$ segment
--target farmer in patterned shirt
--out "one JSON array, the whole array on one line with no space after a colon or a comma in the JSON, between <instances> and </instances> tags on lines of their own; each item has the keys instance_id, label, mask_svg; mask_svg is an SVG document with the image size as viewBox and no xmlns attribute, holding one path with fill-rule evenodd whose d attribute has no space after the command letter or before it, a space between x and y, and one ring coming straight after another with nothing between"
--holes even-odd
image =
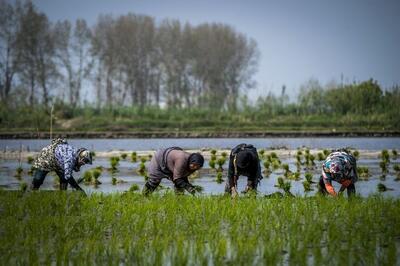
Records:
<instances>
[{"instance_id":1,"label":"farmer in patterned shirt","mask_svg":"<svg viewBox=\"0 0 400 266\"><path fill-rule=\"evenodd\" d=\"M319 182L319 189L322 194L329 194L335 197L337 194L332 185L332 181L335 181L341 184L340 193L347 189L348 196L351 196L355 194L355 183L358 179L356 163L356 160L353 155L350 154L346 151L340 150L332 153L327 157L323 164L322 169L322 175Z\"/></svg>"},{"instance_id":2,"label":"farmer in patterned shirt","mask_svg":"<svg viewBox=\"0 0 400 266\"><path fill-rule=\"evenodd\" d=\"M71 174L74 171L78 172L81 166L87 164L92 164L92 157L90 152L84 148L77 149L68 144L66 140L58 138L52 141L52 144L42 149L38 157L34 163L35 172L31 186L32 190L37 190L42 184L47 174L51 171L55 171L60 179L60 190L66 190L69 183L74 189L84 192L83 190L77 183Z\"/></svg>"}]
</instances>

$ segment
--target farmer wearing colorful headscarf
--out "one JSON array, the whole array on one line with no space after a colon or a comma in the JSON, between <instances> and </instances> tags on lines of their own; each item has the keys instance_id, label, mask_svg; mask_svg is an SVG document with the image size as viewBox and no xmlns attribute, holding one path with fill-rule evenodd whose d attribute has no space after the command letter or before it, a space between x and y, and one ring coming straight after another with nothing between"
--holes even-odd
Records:
<instances>
[{"instance_id":1,"label":"farmer wearing colorful headscarf","mask_svg":"<svg viewBox=\"0 0 400 266\"><path fill-rule=\"evenodd\" d=\"M355 183L358 179L356 163L354 156L345 151L336 151L330 154L326 159L323 164L322 169L322 175L319 182L319 186L321 194L329 194L335 197L337 194L332 185L332 181L335 181L341 184L340 193L347 189L348 196L355 194Z\"/></svg>"},{"instance_id":2,"label":"farmer wearing colorful headscarf","mask_svg":"<svg viewBox=\"0 0 400 266\"><path fill-rule=\"evenodd\" d=\"M230 193L234 197L238 195L237 188L237 181L240 175L247 176L247 185L244 193L251 191L256 191L258 184L263 177L261 174L261 170L260 161L258 156L257 149L253 145L249 144L240 144L231 151L229 163L228 176L225 188L225 192Z\"/></svg>"},{"instance_id":3,"label":"farmer wearing colorful headscarf","mask_svg":"<svg viewBox=\"0 0 400 266\"><path fill-rule=\"evenodd\" d=\"M163 178L167 178L173 182L177 193L186 190L193 195L196 191L194 186L188 181L188 177L197 170L204 166L204 157L199 153L189 153L184 151L178 147L169 147L171 148L162 149L156 152L156 153L151 160L148 169L148 174L149 178L143 189L143 194L147 195L153 192L159 185Z\"/></svg>"},{"instance_id":4,"label":"farmer wearing colorful headscarf","mask_svg":"<svg viewBox=\"0 0 400 266\"><path fill-rule=\"evenodd\" d=\"M86 164L92 164L92 157L90 151L84 148L78 149L68 144L66 140L58 138L52 141L51 145L44 147L41 151L38 157L34 163L35 172L31 186L32 190L37 190L43 183L46 176L50 171L54 171L59 176L60 182L60 190L66 190L69 183L74 189L84 192L83 190L76 182L72 175L73 171L77 172L80 171L80 167Z\"/></svg>"}]
</instances>

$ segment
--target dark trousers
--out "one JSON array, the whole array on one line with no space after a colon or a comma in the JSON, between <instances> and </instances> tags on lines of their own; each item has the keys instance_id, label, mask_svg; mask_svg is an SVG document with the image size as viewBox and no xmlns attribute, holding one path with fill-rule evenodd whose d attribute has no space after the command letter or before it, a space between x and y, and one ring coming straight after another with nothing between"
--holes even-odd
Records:
<instances>
[{"instance_id":1,"label":"dark trousers","mask_svg":"<svg viewBox=\"0 0 400 266\"><path fill-rule=\"evenodd\" d=\"M323 194L323 195L327 195L330 193L327 190L322 176L321 175L319 182L319 192ZM347 187L347 193L348 197L354 196L356 192L354 183L353 183Z\"/></svg>"},{"instance_id":2,"label":"dark trousers","mask_svg":"<svg viewBox=\"0 0 400 266\"><path fill-rule=\"evenodd\" d=\"M50 172L39 169L36 169L34 175L32 182L32 189L34 190L38 190L39 188L43 183L46 176L46 175ZM60 182L60 190L66 190L68 185L68 181L64 178L64 174L61 172L56 172L57 176L58 175Z\"/></svg>"}]
</instances>

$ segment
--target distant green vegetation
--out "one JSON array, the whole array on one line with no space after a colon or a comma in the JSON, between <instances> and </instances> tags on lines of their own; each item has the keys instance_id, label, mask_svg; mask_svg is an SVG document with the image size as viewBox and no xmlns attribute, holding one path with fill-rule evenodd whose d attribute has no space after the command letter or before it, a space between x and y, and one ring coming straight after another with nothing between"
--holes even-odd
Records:
<instances>
[{"instance_id":1,"label":"distant green vegetation","mask_svg":"<svg viewBox=\"0 0 400 266\"><path fill-rule=\"evenodd\" d=\"M91 105L74 107L58 100L54 106L54 119L53 130L71 132L75 131L172 132L222 132L227 131L246 132L289 131L341 132L396 131L400 130L400 117L397 112L400 104L400 89L397 87L392 90L383 92L375 81L370 80L359 84L347 85L343 87L327 88L317 87L318 83L312 83L303 88L296 102L292 103L288 102L284 93L279 97L272 95L260 99L253 106L243 102L242 107L234 111L202 108L162 108L151 106L141 108L124 106L97 108ZM23 105L16 107L2 105L0 108L1 130L6 132L19 131L27 131L31 132L42 131L48 132L50 125L50 110L42 106L31 107Z\"/></svg>"},{"instance_id":2,"label":"distant green vegetation","mask_svg":"<svg viewBox=\"0 0 400 266\"><path fill-rule=\"evenodd\" d=\"M311 261L316 265L344 265L361 263L369 266L378 262L383 265L395 265L399 263L398 252L398 237L400 233L400 203L398 199L385 199L381 197L357 198L350 200L343 198L267 198L245 197L235 200L220 196L201 197L166 195L156 195L146 198L135 192L128 192L124 194L94 195L86 198L77 193L49 192L29 193L0 191L0 251L2 264L8 265L23 264L75 264L178 265L230 264L239 265L273 265L280 264L307 265Z\"/></svg>"}]
</instances>

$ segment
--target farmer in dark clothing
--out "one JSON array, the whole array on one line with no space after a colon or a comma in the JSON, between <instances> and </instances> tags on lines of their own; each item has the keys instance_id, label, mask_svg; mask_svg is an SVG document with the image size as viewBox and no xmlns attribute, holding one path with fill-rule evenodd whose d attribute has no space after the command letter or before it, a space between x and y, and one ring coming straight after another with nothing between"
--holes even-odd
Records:
<instances>
[{"instance_id":1,"label":"farmer in dark clothing","mask_svg":"<svg viewBox=\"0 0 400 266\"><path fill-rule=\"evenodd\" d=\"M166 149L162 149L156 152L155 156L153 156L148 168L149 178L143 189L143 193L146 195L154 191L158 186L163 178L166 178L170 180L174 183L176 191L187 190L190 194L195 194L195 187L189 183L188 178L194 172L202 167L204 163L204 157L199 153L188 153L177 147L171 147Z\"/></svg>"},{"instance_id":2,"label":"farmer in dark clothing","mask_svg":"<svg viewBox=\"0 0 400 266\"><path fill-rule=\"evenodd\" d=\"M82 188L76 182L72 175L72 171L80 171L80 167L85 164L92 164L92 158L91 154L87 149L83 148L78 149L68 144L66 140L58 138L52 141L52 144L43 148L40 153L34 164L35 171L31 187L34 190L38 190L42 184L47 174L51 171L55 171L60 179L60 190L66 190L68 183L75 189L83 192Z\"/></svg>"},{"instance_id":3,"label":"farmer in dark clothing","mask_svg":"<svg viewBox=\"0 0 400 266\"><path fill-rule=\"evenodd\" d=\"M348 196L351 196L355 194L355 183L358 179L357 171L356 160L352 155L347 152L343 151L337 151L330 154L326 159L323 164L322 170L322 174L319 183L319 192L325 195L329 194L335 197L337 194L332 185L332 181L335 181L341 184L340 193L347 189Z\"/></svg>"},{"instance_id":4,"label":"farmer in dark clothing","mask_svg":"<svg viewBox=\"0 0 400 266\"><path fill-rule=\"evenodd\" d=\"M257 150L253 145L249 144L240 144L231 151L229 163L228 176L225 188L225 192L230 193L234 197L238 195L237 188L237 181L240 175L247 176L247 184L246 188L244 192L256 191L258 184L262 178L261 172L261 168Z\"/></svg>"}]
</instances>

